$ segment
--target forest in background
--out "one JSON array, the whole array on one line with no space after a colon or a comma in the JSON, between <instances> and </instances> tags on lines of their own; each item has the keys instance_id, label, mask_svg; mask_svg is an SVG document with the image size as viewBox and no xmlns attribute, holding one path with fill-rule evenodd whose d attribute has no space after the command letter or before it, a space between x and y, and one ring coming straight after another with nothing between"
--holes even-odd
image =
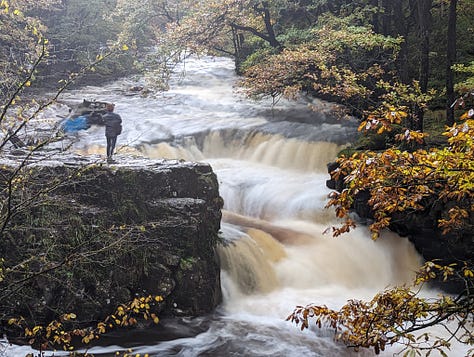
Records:
<instances>
[{"instance_id":1,"label":"forest in background","mask_svg":"<svg viewBox=\"0 0 474 357\"><path fill-rule=\"evenodd\" d=\"M29 102L24 94L57 88L59 92L73 85L95 84L138 73L146 75L149 90L164 90L176 63L191 54L224 55L234 57L244 93L254 98L271 97L276 101L282 96L293 99L303 95L314 96L344 104L345 112L359 118L363 140L338 158L338 168L331 173L333 178L344 180L344 190L333 194L328 202L345 223L332 229L334 235L342 234L356 225L349 215L354 199L363 191L368 193L373 222L370 226L373 238L377 240L380 230L391 226L393 216L442 207L437 218L438 230L469 247L472 256L474 217L474 112L472 108L474 83L473 0L362 0L358 1L328 0L274 0L270 1L226 0L193 1L189 0L129 2L120 0L75 0L7 1L0 2L0 24L4 30L0 35L0 121L5 135L1 147L31 119L31 107L39 108L37 102ZM396 342L427 325L439 323L456 318L467 344L472 345L473 270L472 259L458 263L457 268L435 264L425 266L418 283L439 276L462 281L464 288L456 299L443 299L432 304L414 297L412 292L403 289L386 292L367 305L349 305L339 313L318 307L309 307L295 313L292 320L308 327L307 316L315 316L348 333L339 337L351 345L381 350L388 344ZM448 342L436 340L433 349L441 350ZM54 98L39 104L40 109L54 102ZM2 217L3 230L9 225L7 215ZM5 197L11 197L11 189L1 191ZM416 344L409 336L405 343L411 346ZM424 325L414 322L424 316ZM6 271L2 267L0 274L2 279ZM374 313L374 305L381 309Z\"/></svg>"},{"instance_id":2,"label":"forest in background","mask_svg":"<svg viewBox=\"0 0 474 357\"><path fill-rule=\"evenodd\" d=\"M430 104L432 108L445 108L451 85L458 85L460 91L468 89L461 84L472 75L474 55L472 16L474 11L473 1L419 0L368 0L350 1L304 0L247 1L237 0L194 2L183 0L147 1L140 4L112 0L74 1L44 0L33 3L25 0L3 2L2 27L13 29L2 34L0 61L3 90L11 88L6 84L22 72L27 71L35 53L40 37L48 39L47 55L36 74L37 84L50 86L89 65L105 54L117 43L126 44L129 50L105 62L87 76L89 81L101 81L139 71L153 72L162 78L184 51L226 55L234 57L239 73L271 56L285 51L303 50L318 43L331 40L332 46L325 45L325 57L338 56L337 61L330 64L350 67L353 72L364 72L376 65L393 74L403 83L418 79L422 92L437 89L437 95ZM314 93L314 88L301 83L301 89ZM331 31L341 31L339 38L333 39Z\"/></svg>"}]
</instances>

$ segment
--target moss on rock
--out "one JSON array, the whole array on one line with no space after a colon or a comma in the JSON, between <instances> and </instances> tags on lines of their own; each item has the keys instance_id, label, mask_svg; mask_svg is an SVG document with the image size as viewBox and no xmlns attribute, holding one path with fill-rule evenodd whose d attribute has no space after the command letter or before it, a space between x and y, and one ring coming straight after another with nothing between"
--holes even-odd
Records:
<instances>
[{"instance_id":1,"label":"moss on rock","mask_svg":"<svg viewBox=\"0 0 474 357\"><path fill-rule=\"evenodd\" d=\"M0 283L0 314L3 332L9 332L6 320L10 317L22 317L35 324L47 323L64 313L73 312L85 323L103 319L119 305L137 296L160 295L166 298L159 308L161 315L184 315L195 316L211 312L221 301L220 269L215 250L220 226L222 200L219 196L217 179L209 166L205 164L170 161L149 161L145 165L129 162L125 165L113 167L97 165L74 167L63 165L34 167L23 192L14 192L12 198L14 204L24 203L23 208L11 216L2 234L0 245L0 257L5 257L5 278ZM15 168L4 167L2 173L9 176Z\"/></svg>"}]
</instances>

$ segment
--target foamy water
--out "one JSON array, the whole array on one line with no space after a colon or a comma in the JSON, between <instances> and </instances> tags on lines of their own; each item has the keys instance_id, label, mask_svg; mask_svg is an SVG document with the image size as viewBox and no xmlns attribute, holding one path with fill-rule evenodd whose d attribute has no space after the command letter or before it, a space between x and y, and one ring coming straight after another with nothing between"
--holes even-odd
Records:
<instances>
[{"instance_id":1,"label":"foamy water","mask_svg":"<svg viewBox=\"0 0 474 357\"><path fill-rule=\"evenodd\" d=\"M71 103L91 99L116 102L116 112L122 116L124 129L118 140L117 160L125 160L130 154L153 158L167 158L208 162L217 174L225 211L221 232L223 239L229 243L219 248L222 270L223 303L213 316L205 317L207 328L194 336L159 342L150 337L139 341L123 339L124 344L90 349L95 355L110 356L132 344L134 352L154 356L372 356L374 352L366 350L355 352L333 341L332 331L313 329L302 332L285 319L297 305L315 303L338 309L349 299L371 299L377 292L391 286L411 282L421 259L408 241L386 231L377 243L370 239L366 228L360 227L345 236L334 238L324 232L332 225L337 223L333 212L325 208L328 192L324 182L328 179L326 166L356 133L353 125L327 120L328 111L313 114L307 107L307 103L290 103L282 101L272 110L270 102L253 102L238 95L232 90L236 80L230 59L203 58L187 62L185 79L175 81L169 92L151 97L131 96L126 89L138 83L127 79L104 87L89 87L67 93L62 99ZM73 149L81 154L105 157L105 140L103 127L94 127L78 135ZM7 356L18 356L27 352L26 348L12 347ZM307 118L298 122L288 121L296 111ZM398 350L392 347L385 355L390 355Z\"/></svg>"}]
</instances>

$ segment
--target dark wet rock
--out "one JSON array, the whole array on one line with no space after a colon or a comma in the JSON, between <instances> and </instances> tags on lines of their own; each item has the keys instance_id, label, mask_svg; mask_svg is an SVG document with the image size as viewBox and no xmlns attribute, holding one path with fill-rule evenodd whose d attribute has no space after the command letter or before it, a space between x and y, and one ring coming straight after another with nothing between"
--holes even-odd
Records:
<instances>
[{"instance_id":1,"label":"dark wet rock","mask_svg":"<svg viewBox=\"0 0 474 357\"><path fill-rule=\"evenodd\" d=\"M425 261L435 261L442 265L457 264L457 268L463 268L463 262L474 262L474 234L469 228L455 227L445 235L438 226L438 220L452 208L452 202L442 202L432 199L426 199L423 203L424 209L417 211L396 212L391 218L390 229L403 237L407 237L413 244ZM373 218L373 213L368 203L370 197L369 192L363 190L356 195L352 207L360 223L364 224L369 223ZM458 281L454 278L444 282L440 280L435 283L436 286L450 293L458 293L465 288L463 280ZM336 179L332 178L326 181L327 187L340 192L345 188L343 178ZM329 163L328 168L329 174L338 168L337 163ZM471 213L471 223L474 219L474 213ZM466 208L470 205L465 202Z\"/></svg>"},{"instance_id":2,"label":"dark wet rock","mask_svg":"<svg viewBox=\"0 0 474 357\"><path fill-rule=\"evenodd\" d=\"M176 161L131 159L116 165L107 165L94 158L75 157L70 154L60 160L43 160L28 167L29 184L14 201L28 200L29 204L15 215L4 231L0 243L0 256L5 258L4 267L18 267L7 275L1 285L1 314L4 333L7 329L6 318L22 316L35 324L46 323L64 313L74 312L85 325L103 319L119 305L139 296L161 295L165 301L155 307L161 316L197 316L209 313L221 302L220 269L215 251L220 227L222 200L219 196L217 179L209 165ZM1 170L1 175L9 175L14 167L6 165ZM116 162L124 161L119 157Z\"/></svg>"},{"instance_id":3,"label":"dark wet rock","mask_svg":"<svg viewBox=\"0 0 474 357\"><path fill-rule=\"evenodd\" d=\"M337 180L332 177L326 181L326 186L331 189L341 192L344 187L344 183L342 179ZM339 165L335 162L331 162L327 164L327 168L329 174L330 173L338 169Z\"/></svg>"}]
</instances>

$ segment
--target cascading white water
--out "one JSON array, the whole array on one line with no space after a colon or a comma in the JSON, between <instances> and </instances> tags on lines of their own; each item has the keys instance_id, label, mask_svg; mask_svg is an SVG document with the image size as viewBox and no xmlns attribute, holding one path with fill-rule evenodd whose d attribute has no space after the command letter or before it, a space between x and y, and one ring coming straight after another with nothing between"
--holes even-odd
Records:
<instances>
[{"instance_id":1,"label":"cascading white water","mask_svg":"<svg viewBox=\"0 0 474 357\"><path fill-rule=\"evenodd\" d=\"M360 227L339 239L323 233L336 222L333 212L325 208L328 192L324 182L328 179L326 166L356 133L354 124L335 122L328 114L329 103L324 106L326 112L311 112L305 103L280 102L272 109L269 102L253 102L238 95L231 89L236 81L232 60L223 58L200 58L186 62L187 76L173 84L170 91L153 97L128 96L127 88L138 84L130 79L102 87L89 87L67 93L62 100L80 102L83 98L116 102L116 110L123 118L124 130L118 141L117 159L126 161L127 155L140 155L145 157L193 160L209 162L218 176L221 195L225 201L221 235L227 243L218 249L222 264L222 282L224 301L216 316L206 318L209 329L195 336L162 342L149 340L138 346L134 341L134 352L154 356L230 356L373 356L371 351L355 352L332 341L332 331L312 329L303 332L285 320L295 306L316 303L338 309L350 298L370 299L377 292L395 284L410 283L421 260L408 240L387 232L376 242L370 239L366 228ZM105 139L102 127L94 127L80 134L72 149L86 155L105 155ZM113 346L91 349L95 355L111 356L124 346ZM292 113L304 114L304 120L293 121Z\"/></svg>"}]
</instances>

